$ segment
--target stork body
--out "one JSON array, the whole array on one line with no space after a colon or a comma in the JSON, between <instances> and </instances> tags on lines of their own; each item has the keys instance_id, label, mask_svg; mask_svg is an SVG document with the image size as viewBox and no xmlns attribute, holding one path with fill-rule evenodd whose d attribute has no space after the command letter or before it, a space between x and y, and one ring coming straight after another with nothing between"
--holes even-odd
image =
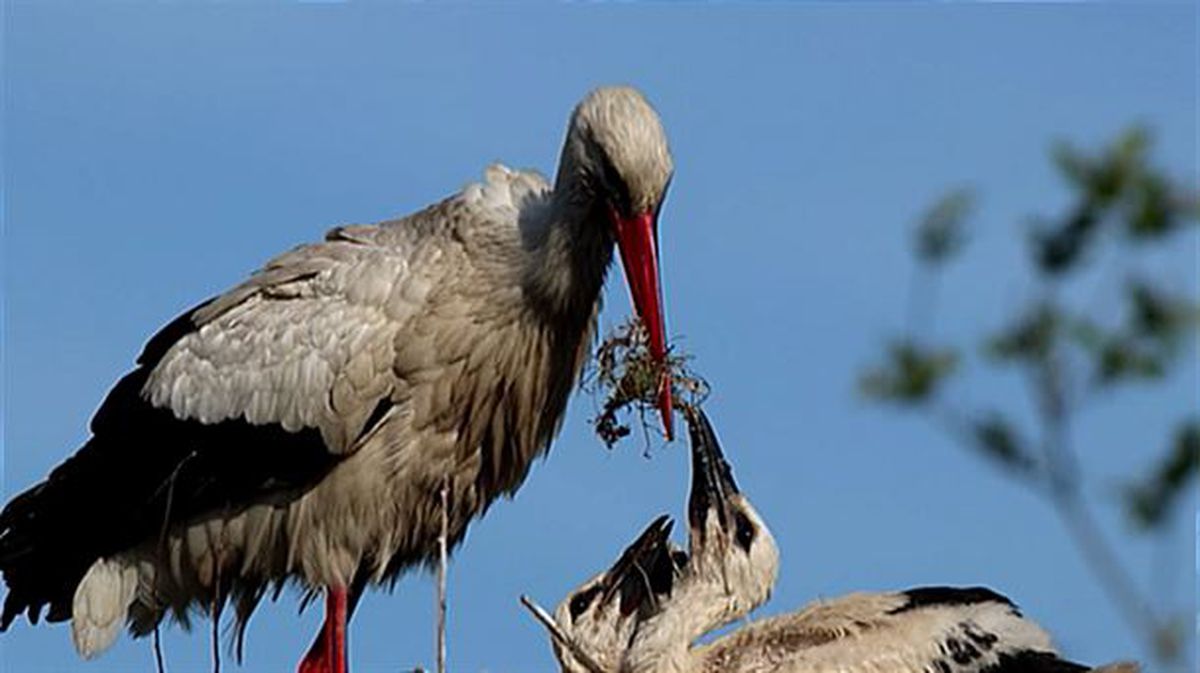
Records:
<instances>
[{"instance_id":1,"label":"stork body","mask_svg":"<svg viewBox=\"0 0 1200 673\"><path fill-rule=\"evenodd\" d=\"M0 515L0 566L9 590L0 624L4 629L23 611L35 622L46 605L50 621L71 619L74 643L83 657L93 656L109 646L127 621L133 634L148 633L170 612L185 621L189 610L211 611L232 600L241 626L270 587L290 582L328 593L327 625L301 671L344 671L344 623L365 584L393 579L410 566L436 558L442 483L450 483L449 535L452 546L499 495L514 493L555 434L587 351L614 242L620 242L636 306L650 328L658 356L665 352L657 270L656 220L672 165L658 116L635 90L618 86L592 92L574 111L554 186L536 174L491 166L484 181L416 214L376 225L340 227L318 242L281 254L240 285L179 317L150 339L133 371L118 382L93 418L91 440L43 481L12 500Z\"/></svg>"},{"instance_id":2,"label":"stork body","mask_svg":"<svg viewBox=\"0 0 1200 673\"><path fill-rule=\"evenodd\" d=\"M671 586L640 594L659 598L634 615L633 635L614 638L583 632L577 637L592 644L629 643L620 655L608 654L595 660L619 660L612 673L1084 673L1136 673L1137 665L1124 663L1094 669L1062 659L1041 627L1023 616L1010 600L986 588L924 587L901 592L852 594L841 598L817 601L795 612L751 622L707 644L695 644L703 635L743 617L768 600L778 572L778 549L762 518L738 489L709 422L702 412L689 410L693 473L688 507L690 556L677 573L670 574ZM559 657L564 673L596 673ZM622 634L631 630L629 623L617 621ZM577 614L575 621L587 621L592 615Z\"/></svg>"},{"instance_id":3,"label":"stork body","mask_svg":"<svg viewBox=\"0 0 1200 673\"><path fill-rule=\"evenodd\" d=\"M1090 669L1059 658L1046 631L1023 616L1009 600L988 590L973 588L926 587L903 592L883 593L858 593L830 600L817 601L793 613L757 620L711 643L690 649L687 670L696 673L815 673L888 671L895 673L1071 673Z\"/></svg>"},{"instance_id":4,"label":"stork body","mask_svg":"<svg viewBox=\"0 0 1200 673\"><path fill-rule=\"evenodd\" d=\"M1137 666L1129 663L1115 664L1095 669L1061 658L1044 629L1023 616L1008 598L981 588L924 587L901 592L857 593L833 599L816 601L793 613L753 621L708 644L675 649L668 658L648 657L634 646L627 653L622 671L645 671L685 673L1085 673L1093 670L1104 673L1136 673ZM653 659L661 665L646 666Z\"/></svg>"}]
</instances>

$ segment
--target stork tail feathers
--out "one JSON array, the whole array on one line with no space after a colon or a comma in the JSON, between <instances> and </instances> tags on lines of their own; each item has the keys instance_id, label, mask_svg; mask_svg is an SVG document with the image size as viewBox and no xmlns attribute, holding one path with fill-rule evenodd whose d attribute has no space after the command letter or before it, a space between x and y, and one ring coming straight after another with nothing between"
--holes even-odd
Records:
<instances>
[{"instance_id":1,"label":"stork tail feathers","mask_svg":"<svg viewBox=\"0 0 1200 673\"><path fill-rule=\"evenodd\" d=\"M1123 661L1121 662L1116 662L1093 668L1090 673L1140 673L1140 666L1137 662Z\"/></svg>"},{"instance_id":2,"label":"stork tail feathers","mask_svg":"<svg viewBox=\"0 0 1200 673\"><path fill-rule=\"evenodd\" d=\"M117 559L99 559L91 566L78 586L74 595L72 611L72 639L79 654L86 659L91 659L112 645L124 625L138 586L138 573L136 565Z\"/></svg>"}]
</instances>

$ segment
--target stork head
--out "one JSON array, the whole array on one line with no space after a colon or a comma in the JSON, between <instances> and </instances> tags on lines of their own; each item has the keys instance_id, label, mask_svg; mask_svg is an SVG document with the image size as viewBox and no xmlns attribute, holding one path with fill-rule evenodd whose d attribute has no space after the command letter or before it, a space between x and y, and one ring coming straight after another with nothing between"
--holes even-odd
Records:
<instances>
[{"instance_id":1,"label":"stork head","mask_svg":"<svg viewBox=\"0 0 1200 673\"><path fill-rule=\"evenodd\" d=\"M557 607L554 619L560 633L551 632L551 640L555 655L564 673L597 673L596 669L617 672L621 655L627 647L639 621L652 611L669 592L676 573L681 565L686 562L686 554L672 547L668 537L673 523L664 515L655 520L621 555L610 569L590 579L568 595ZM586 664L581 658L591 659Z\"/></svg>"},{"instance_id":2,"label":"stork head","mask_svg":"<svg viewBox=\"0 0 1200 673\"><path fill-rule=\"evenodd\" d=\"M661 363L666 362L666 339L659 271L658 218L673 171L673 164L663 126L656 112L637 90L625 85L594 89L577 106L572 116L559 172L559 184L575 184L578 197L600 211L600 217L617 243L635 308L648 333L651 356ZM670 379L665 373L658 393L658 404L668 440L672 435Z\"/></svg>"},{"instance_id":3,"label":"stork head","mask_svg":"<svg viewBox=\"0 0 1200 673\"><path fill-rule=\"evenodd\" d=\"M688 568L688 582L716 589L707 593L723 604L722 618L725 622L742 617L768 599L777 577L779 561L778 549L770 532L757 512L738 488L711 424L702 410L688 406L684 411L688 422L692 459L692 483L688 506L691 559Z\"/></svg>"}]
</instances>

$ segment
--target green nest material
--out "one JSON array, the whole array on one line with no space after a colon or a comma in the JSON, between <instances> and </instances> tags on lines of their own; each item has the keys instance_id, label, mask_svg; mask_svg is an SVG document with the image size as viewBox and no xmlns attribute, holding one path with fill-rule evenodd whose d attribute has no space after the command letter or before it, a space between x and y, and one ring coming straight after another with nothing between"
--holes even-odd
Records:
<instances>
[{"instance_id":1,"label":"green nest material","mask_svg":"<svg viewBox=\"0 0 1200 673\"><path fill-rule=\"evenodd\" d=\"M596 399L603 399L598 415L591 420L596 432L610 450L619 440L632 433L627 419L635 417L645 433L648 445L657 410L658 389L664 373L670 372L672 400L676 409L699 405L709 393L709 387L706 381L691 371L687 365L691 357L669 346L666 363L656 363L650 355L647 334L640 321L631 319L612 330L596 351L594 369L583 385Z\"/></svg>"}]
</instances>

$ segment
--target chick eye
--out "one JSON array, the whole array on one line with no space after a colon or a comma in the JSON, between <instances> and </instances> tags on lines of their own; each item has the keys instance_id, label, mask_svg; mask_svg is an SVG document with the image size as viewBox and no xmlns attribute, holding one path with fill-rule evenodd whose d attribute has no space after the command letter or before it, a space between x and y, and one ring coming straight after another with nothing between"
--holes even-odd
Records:
<instances>
[{"instance_id":1,"label":"chick eye","mask_svg":"<svg viewBox=\"0 0 1200 673\"><path fill-rule=\"evenodd\" d=\"M575 621L587 608L600 590L600 586L594 586L576 595L571 601L569 605L569 611L572 621Z\"/></svg>"},{"instance_id":2,"label":"chick eye","mask_svg":"<svg viewBox=\"0 0 1200 673\"><path fill-rule=\"evenodd\" d=\"M756 531L753 525L743 512L738 511L735 515L736 530L735 537L737 543L746 553L750 553L750 548L755 536Z\"/></svg>"}]
</instances>

